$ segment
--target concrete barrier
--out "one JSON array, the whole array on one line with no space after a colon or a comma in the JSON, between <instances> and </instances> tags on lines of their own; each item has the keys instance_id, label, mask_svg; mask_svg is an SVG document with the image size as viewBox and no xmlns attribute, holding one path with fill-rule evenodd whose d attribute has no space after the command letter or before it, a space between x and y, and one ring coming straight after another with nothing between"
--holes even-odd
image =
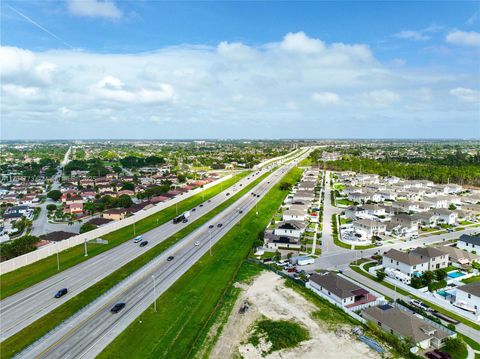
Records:
<instances>
[{"instance_id":1,"label":"concrete barrier","mask_svg":"<svg viewBox=\"0 0 480 359\"><path fill-rule=\"evenodd\" d=\"M25 254L0 263L0 274L4 274L33 263L69 248L82 244L86 241L92 240L133 224L162 210L197 194L202 192L201 186L195 189L158 204L153 207L146 210L142 210L129 217L106 225L85 233L74 236L64 240L46 245L34 251ZM214 186L231 178L233 175L228 175L207 184L202 188L206 189Z\"/></svg>"}]
</instances>

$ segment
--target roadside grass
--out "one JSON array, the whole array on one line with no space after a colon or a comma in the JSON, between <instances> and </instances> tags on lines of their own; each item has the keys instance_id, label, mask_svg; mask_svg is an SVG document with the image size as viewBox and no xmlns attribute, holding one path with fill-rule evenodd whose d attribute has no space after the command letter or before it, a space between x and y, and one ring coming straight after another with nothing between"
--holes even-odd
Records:
<instances>
[{"instance_id":1,"label":"roadside grass","mask_svg":"<svg viewBox=\"0 0 480 359\"><path fill-rule=\"evenodd\" d=\"M336 205L350 206L353 205L353 202L347 199L346 199L340 198L342 199L336 199Z\"/></svg>"},{"instance_id":2,"label":"roadside grass","mask_svg":"<svg viewBox=\"0 0 480 359\"><path fill-rule=\"evenodd\" d=\"M100 354L97 358L181 358L192 357L199 349L197 341L201 336L214 312L235 277L242 262L248 255L257 236L258 232L264 230L271 218L283 201L288 192L280 190L280 185L276 184L258 204L258 215L252 210L247 213L244 218L219 241L213 247L213 256L205 255L196 263L157 300L157 313L151 306L143 313ZM302 171L295 167L281 180L294 183L300 178ZM132 341L136 344L131 345Z\"/></svg>"},{"instance_id":3,"label":"roadside grass","mask_svg":"<svg viewBox=\"0 0 480 359\"><path fill-rule=\"evenodd\" d=\"M292 348L296 346L301 342L309 339L310 337L308 330L301 325L295 322L282 320L278 321L267 319L263 319L254 324L255 327L248 341L257 347L261 338L264 338L267 343L268 341L271 345L268 351L261 354L266 355L276 351L288 348Z\"/></svg>"},{"instance_id":4,"label":"roadside grass","mask_svg":"<svg viewBox=\"0 0 480 359\"><path fill-rule=\"evenodd\" d=\"M58 273L56 254L26 266L0 276L1 291L0 292L0 299L3 299L42 281ZM63 271L110 249L117 246L134 237L133 225L131 225L110 233L102 237L102 239L108 240L108 244L88 244L89 257L84 257L84 245L82 244L60 252L60 271ZM159 212L141 220L135 223L135 234L138 235L144 233L165 223L174 218L177 212L176 205L172 205ZM212 198L223 190L231 186L250 172L244 172L210 188L204 190L204 196L205 200ZM201 192L178 203L178 214L186 211L204 202Z\"/></svg>"},{"instance_id":5,"label":"roadside grass","mask_svg":"<svg viewBox=\"0 0 480 359\"><path fill-rule=\"evenodd\" d=\"M269 174L266 173L234 195L222 204L198 219L172 236L168 238L151 249L144 254L134 259L116 271L85 290L33 323L1 343L0 358L10 358L20 351L40 338L58 325L117 284L149 262L171 246L202 225L229 206L239 198L246 193Z\"/></svg>"},{"instance_id":6,"label":"roadside grass","mask_svg":"<svg viewBox=\"0 0 480 359\"><path fill-rule=\"evenodd\" d=\"M476 324L456 314L434 304L430 302L416 296L402 289L397 287L396 290L399 293L405 296L422 301L433 309L464 324L477 330L480 330L480 325ZM377 278L365 272L357 266L351 265L350 264L350 268L356 272L362 275L379 283L392 290L395 290L395 287L391 284L385 281L379 282Z\"/></svg>"}]
</instances>

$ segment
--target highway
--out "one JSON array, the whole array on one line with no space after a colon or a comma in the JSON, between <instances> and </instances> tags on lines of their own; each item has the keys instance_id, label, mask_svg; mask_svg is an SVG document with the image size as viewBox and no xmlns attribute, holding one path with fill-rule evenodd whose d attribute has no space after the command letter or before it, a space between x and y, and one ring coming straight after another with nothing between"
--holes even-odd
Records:
<instances>
[{"instance_id":1,"label":"highway","mask_svg":"<svg viewBox=\"0 0 480 359\"><path fill-rule=\"evenodd\" d=\"M112 289L105 295L99 298L83 311L68 320L54 332L45 336L21 353L19 357L30 358L93 358L99 353L158 297L167 289L214 245L221 238L252 208L275 183L279 181L291 165L284 165L266 178L252 190L226 209L156 258ZM109 313L111 308L116 302L125 302L126 306L120 313L116 314ZM167 256L175 256L174 260L167 262ZM156 289L154 294L153 280L156 282ZM252 192L261 196L252 196ZM198 247L193 244L199 242ZM127 244L133 247L132 243ZM218 227L219 222L222 226Z\"/></svg>"},{"instance_id":2,"label":"highway","mask_svg":"<svg viewBox=\"0 0 480 359\"><path fill-rule=\"evenodd\" d=\"M75 266L70 268L12 296L8 297L0 302L1 329L0 340L6 339L40 318L63 303L115 271L130 261L144 253L215 208L229 198L226 193L233 194L253 181L264 173L269 171L274 165L264 167L258 171L259 175L252 174L242 179L236 184L220 193L209 201L204 202L202 207L197 206L195 211L191 211L189 222L174 224L170 221L144 234L143 238L150 243L145 247L141 249L138 244L128 241ZM53 299L54 294L62 287L68 288L68 294L59 299Z\"/></svg>"}]
</instances>

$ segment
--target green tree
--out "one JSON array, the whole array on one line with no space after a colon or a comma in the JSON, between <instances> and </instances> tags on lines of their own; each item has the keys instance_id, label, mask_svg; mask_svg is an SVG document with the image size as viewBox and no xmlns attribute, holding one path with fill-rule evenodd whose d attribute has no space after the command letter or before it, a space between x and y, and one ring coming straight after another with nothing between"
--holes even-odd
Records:
<instances>
[{"instance_id":1,"label":"green tree","mask_svg":"<svg viewBox=\"0 0 480 359\"><path fill-rule=\"evenodd\" d=\"M54 204L48 204L46 207L47 211L52 212L50 211L55 211L57 208L58 207Z\"/></svg>"},{"instance_id":2,"label":"green tree","mask_svg":"<svg viewBox=\"0 0 480 359\"><path fill-rule=\"evenodd\" d=\"M435 274L435 278L437 281L441 281L445 279L447 277L447 273L445 269L439 269L434 272Z\"/></svg>"},{"instance_id":3,"label":"green tree","mask_svg":"<svg viewBox=\"0 0 480 359\"><path fill-rule=\"evenodd\" d=\"M121 195L117 200L117 206L120 207L127 208L133 205L133 202L130 196L126 195Z\"/></svg>"},{"instance_id":4,"label":"green tree","mask_svg":"<svg viewBox=\"0 0 480 359\"><path fill-rule=\"evenodd\" d=\"M292 184L288 182L282 182L280 185L280 189L283 191L288 191L292 188Z\"/></svg>"},{"instance_id":5,"label":"green tree","mask_svg":"<svg viewBox=\"0 0 480 359\"><path fill-rule=\"evenodd\" d=\"M457 208L453 203L449 205L448 209L453 211L454 210L458 209Z\"/></svg>"},{"instance_id":6,"label":"green tree","mask_svg":"<svg viewBox=\"0 0 480 359\"><path fill-rule=\"evenodd\" d=\"M422 279L425 281L426 285L430 284L435 277L435 274L431 271L427 271L423 273Z\"/></svg>"},{"instance_id":7,"label":"green tree","mask_svg":"<svg viewBox=\"0 0 480 359\"><path fill-rule=\"evenodd\" d=\"M125 190L129 190L134 191L135 189L135 185L133 183L129 182L123 182L122 185L122 189Z\"/></svg>"},{"instance_id":8,"label":"green tree","mask_svg":"<svg viewBox=\"0 0 480 359\"><path fill-rule=\"evenodd\" d=\"M47 197L55 201L58 201L62 195L61 191L57 190L53 190L47 193Z\"/></svg>"},{"instance_id":9,"label":"green tree","mask_svg":"<svg viewBox=\"0 0 480 359\"><path fill-rule=\"evenodd\" d=\"M377 270L376 273L376 277L378 281L383 281L385 279L386 275L385 270L383 269L381 270Z\"/></svg>"}]
</instances>

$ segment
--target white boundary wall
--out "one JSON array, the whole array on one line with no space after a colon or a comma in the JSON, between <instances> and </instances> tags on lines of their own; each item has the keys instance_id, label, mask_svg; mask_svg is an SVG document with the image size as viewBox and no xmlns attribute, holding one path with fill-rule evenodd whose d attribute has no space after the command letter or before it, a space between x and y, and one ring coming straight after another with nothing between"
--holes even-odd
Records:
<instances>
[{"instance_id":1,"label":"white boundary wall","mask_svg":"<svg viewBox=\"0 0 480 359\"><path fill-rule=\"evenodd\" d=\"M194 195L202 192L202 188L199 187L195 189L156 205L152 208L146 210L142 210L127 218L107 224L91 231L68 238L68 239L46 245L34 251L25 254L0 263L0 274L4 274L30 264L67 249L100 237L117 230L133 224L166 208ZM227 175L217 180L204 185L203 189L207 189L231 178L233 175Z\"/></svg>"}]
</instances>

